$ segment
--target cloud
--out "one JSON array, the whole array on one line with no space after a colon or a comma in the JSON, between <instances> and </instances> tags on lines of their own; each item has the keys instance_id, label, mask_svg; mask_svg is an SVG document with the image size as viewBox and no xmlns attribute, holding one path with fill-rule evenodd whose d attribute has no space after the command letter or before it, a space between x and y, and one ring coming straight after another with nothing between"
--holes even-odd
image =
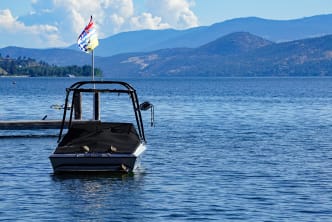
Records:
<instances>
[{"instance_id":1,"label":"cloud","mask_svg":"<svg viewBox=\"0 0 332 222\"><path fill-rule=\"evenodd\" d=\"M170 28L170 25L166 23L162 23L162 18L160 17L153 17L153 15L149 13L142 13L142 15L134 17L131 18L130 22L131 26L135 28L136 29L163 29Z\"/></svg>"},{"instance_id":2,"label":"cloud","mask_svg":"<svg viewBox=\"0 0 332 222\"><path fill-rule=\"evenodd\" d=\"M194 5L194 0L147 0L140 2L139 7L135 7L134 0L92 0L88 1L76 0L31 0L31 11L24 16L18 17L14 17L9 9L0 11L0 27L13 33L24 33L24 38L33 39L34 36L37 40L36 43L30 41L31 47L52 47L67 46L74 43L82 30L88 22L91 14L93 15L99 37L104 38L119 32L143 29L160 29L171 28L182 29L197 26L197 18L191 9ZM18 41L24 42L24 39L15 39Z\"/></svg>"},{"instance_id":3,"label":"cloud","mask_svg":"<svg viewBox=\"0 0 332 222\"><path fill-rule=\"evenodd\" d=\"M103 18L102 23L105 27L110 27L109 32L105 31L102 35L107 36L111 34L123 31L127 31L131 29L129 27L127 22L131 19L130 18L134 16L134 5L132 0L101 0L103 8L105 11L105 15L107 15Z\"/></svg>"},{"instance_id":4,"label":"cloud","mask_svg":"<svg viewBox=\"0 0 332 222\"><path fill-rule=\"evenodd\" d=\"M147 4L148 10L152 13L157 15L161 17L163 21L167 23L172 27L181 29L184 28L194 27L198 25L198 18L190 8L194 5L194 1L182 0L158 0L160 1L152 0L147 0Z\"/></svg>"},{"instance_id":5,"label":"cloud","mask_svg":"<svg viewBox=\"0 0 332 222\"><path fill-rule=\"evenodd\" d=\"M69 31L75 32L76 34L81 32L84 27L88 22L91 15L97 15L97 17L104 17L104 11L101 7L100 0L92 0L88 1L74 0L69 1L67 0L53 0L53 13L57 13L62 16L58 18L62 24L62 27L66 27L66 30Z\"/></svg>"},{"instance_id":6,"label":"cloud","mask_svg":"<svg viewBox=\"0 0 332 222\"><path fill-rule=\"evenodd\" d=\"M129 22L132 29L163 29L168 28L183 29L198 26L198 18L190 8L194 5L195 1L183 0L146 0L147 12L143 12L141 15L133 16Z\"/></svg>"},{"instance_id":7,"label":"cloud","mask_svg":"<svg viewBox=\"0 0 332 222\"><path fill-rule=\"evenodd\" d=\"M14 39L21 39L21 42L31 44L29 45L37 44L35 45L42 44L53 44L60 45L65 44L57 36L58 30L56 26L48 25L32 25L28 26L21 22L15 17L14 17L9 9L0 10L0 27L6 38L2 39L3 45L7 41L11 41ZM26 47L30 47L27 44ZM11 45L13 44L8 44Z\"/></svg>"},{"instance_id":8,"label":"cloud","mask_svg":"<svg viewBox=\"0 0 332 222\"><path fill-rule=\"evenodd\" d=\"M4 10L1 10L0 13L0 26L5 29L9 30L11 29L9 28L14 26L14 29L17 26L23 26L23 24L18 23L14 17L12 15L10 10L8 9Z\"/></svg>"},{"instance_id":9,"label":"cloud","mask_svg":"<svg viewBox=\"0 0 332 222\"><path fill-rule=\"evenodd\" d=\"M101 4L105 9L109 9L114 13L126 18L131 17L134 13L134 5L132 0L101 0Z\"/></svg>"}]
</instances>

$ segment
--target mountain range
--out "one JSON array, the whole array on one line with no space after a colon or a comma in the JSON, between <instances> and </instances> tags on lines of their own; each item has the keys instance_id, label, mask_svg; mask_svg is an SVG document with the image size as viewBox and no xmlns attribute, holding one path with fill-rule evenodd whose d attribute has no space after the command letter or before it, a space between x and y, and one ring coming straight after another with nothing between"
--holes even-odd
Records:
<instances>
[{"instance_id":1,"label":"mountain range","mask_svg":"<svg viewBox=\"0 0 332 222\"><path fill-rule=\"evenodd\" d=\"M320 76L332 76L332 28L332 15L321 15L301 19L282 21L267 20L253 17L229 20L206 27L201 27L185 30L147 30L122 33L100 40L100 45L96 51L95 65L102 69L105 77L134 76L246 76L307 76L311 75ZM16 57L23 56L45 61L51 64L66 66L67 65L78 65L91 64L91 56L76 50L71 47L64 49L30 49L14 47L8 47L0 49L0 53L4 56Z\"/></svg>"},{"instance_id":2,"label":"mountain range","mask_svg":"<svg viewBox=\"0 0 332 222\"><path fill-rule=\"evenodd\" d=\"M131 76L332 76L332 35L327 35L322 37L312 38L281 43L275 43L246 32L236 32L225 36L197 48L184 48L166 49L145 53L120 54L121 55L104 58L100 60L101 69L112 76L116 76L121 73Z\"/></svg>"},{"instance_id":3,"label":"mountain range","mask_svg":"<svg viewBox=\"0 0 332 222\"><path fill-rule=\"evenodd\" d=\"M202 26L184 30L175 30L171 29L161 30L145 30L120 33L116 35L100 40L100 47L95 50L95 55L106 57L122 53L137 52L146 52L160 49L184 47L195 48L217 39L228 34L235 32L248 32L257 35L274 42L282 42L295 40L332 34L332 14L328 14L290 20L272 20L253 17L241 18L233 19L207 26ZM76 44L68 48L79 50Z\"/></svg>"}]
</instances>

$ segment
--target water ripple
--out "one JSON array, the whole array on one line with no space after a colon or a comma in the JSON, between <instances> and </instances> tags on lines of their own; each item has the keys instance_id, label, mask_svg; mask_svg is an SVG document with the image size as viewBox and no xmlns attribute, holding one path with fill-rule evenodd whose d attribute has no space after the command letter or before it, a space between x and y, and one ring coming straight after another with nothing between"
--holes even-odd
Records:
<instances>
[{"instance_id":1,"label":"water ripple","mask_svg":"<svg viewBox=\"0 0 332 222\"><path fill-rule=\"evenodd\" d=\"M48 158L56 145L56 138L41 136L10 138L10 134L1 138L0 173L0 220L9 221L55 221L59 219L69 221L253 221L329 221L332 217L332 142L329 135L332 130L332 78L288 78L284 79L264 78L256 79L234 78L217 79L133 79L127 80L135 85L142 101L147 100L155 104L156 128L146 127L148 149L143 157L142 166L139 171L131 175L84 174L59 176L53 174ZM0 119L38 118L46 114L54 118L62 114L49 108L50 104L62 103L64 88L74 80L62 79L18 79L13 87L10 79L3 78L0 87L1 98L0 103ZM46 100L38 94L46 90L50 91ZM148 120L149 116L144 113L144 117ZM6 103L11 100L11 107Z\"/></svg>"}]
</instances>

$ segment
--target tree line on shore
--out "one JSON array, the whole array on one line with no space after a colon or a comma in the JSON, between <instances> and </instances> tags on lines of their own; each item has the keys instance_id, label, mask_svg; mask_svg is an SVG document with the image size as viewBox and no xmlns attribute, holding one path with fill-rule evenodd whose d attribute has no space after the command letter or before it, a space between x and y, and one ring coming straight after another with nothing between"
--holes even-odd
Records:
<instances>
[{"instance_id":1,"label":"tree line on shore","mask_svg":"<svg viewBox=\"0 0 332 222\"><path fill-rule=\"evenodd\" d=\"M24 57L12 58L8 55L3 57L0 53L0 76L18 76L41 77L57 77L80 76L91 76L92 68L90 65L76 66L78 65L65 66L61 66L51 65L43 61L37 61L34 59L28 57ZM102 76L102 72L99 68L95 68L94 72L96 76Z\"/></svg>"}]
</instances>

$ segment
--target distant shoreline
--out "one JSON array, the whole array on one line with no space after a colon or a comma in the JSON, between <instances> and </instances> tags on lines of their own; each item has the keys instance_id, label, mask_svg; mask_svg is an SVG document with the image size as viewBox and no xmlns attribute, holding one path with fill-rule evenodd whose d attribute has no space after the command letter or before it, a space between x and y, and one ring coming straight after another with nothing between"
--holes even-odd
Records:
<instances>
[{"instance_id":1,"label":"distant shoreline","mask_svg":"<svg viewBox=\"0 0 332 222\"><path fill-rule=\"evenodd\" d=\"M332 78L332 76L318 76L314 75L310 76L309 75L305 75L303 76L156 76L152 77L136 76L125 76L121 77L121 78L117 76L115 77L95 77L95 80L118 79L116 80L123 79L138 79L147 80L151 79L152 80L156 79L165 80L170 79L168 80L174 79L183 80L206 79L311 79L309 78L316 79L324 79L324 78L328 79ZM0 75L0 78L16 79L21 78L27 78L31 79L46 78L53 79L51 78L57 79L55 78L74 79L90 79L93 77L89 76L77 76L73 77L59 76L23 76L25 75L19 76L20 75L12 76L6 76Z\"/></svg>"},{"instance_id":2,"label":"distant shoreline","mask_svg":"<svg viewBox=\"0 0 332 222\"><path fill-rule=\"evenodd\" d=\"M0 77L5 78L27 78L32 76L24 75L9 75L11 76L4 75L0 75Z\"/></svg>"}]
</instances>

